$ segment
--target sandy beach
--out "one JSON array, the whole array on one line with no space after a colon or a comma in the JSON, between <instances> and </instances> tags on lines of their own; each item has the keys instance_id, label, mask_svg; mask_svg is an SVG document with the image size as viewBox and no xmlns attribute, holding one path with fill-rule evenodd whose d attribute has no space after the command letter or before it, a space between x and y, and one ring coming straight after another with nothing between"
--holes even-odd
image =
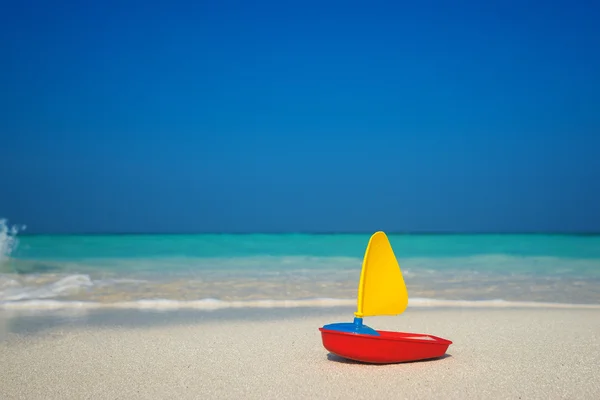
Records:
<instances>
[{"instance_id":1,"label":"sandy beach","mask_svg":"<svg viewBox=\"0 0 600 400\"><path fill-rule=\"evenodd\" d=\"M324 313L299 311L261 319L223 317L212 313L210 318L169 319L168 313L147 317L161 323L134 324L110 323L79 325L60 324L32 332L9 333L0 344L2 399L288 399L309 398L346 399L351 398L440 399L600 399L600 310L553 309L409 309L403 316L367 318L364 322L375 328L434 334L454 341L445 358L431 361L390 365L368 365L346 361L330 354L323 348L318 327L331 322L349 321L353 315L346 310Z\"/></svg>"}]
</instances>

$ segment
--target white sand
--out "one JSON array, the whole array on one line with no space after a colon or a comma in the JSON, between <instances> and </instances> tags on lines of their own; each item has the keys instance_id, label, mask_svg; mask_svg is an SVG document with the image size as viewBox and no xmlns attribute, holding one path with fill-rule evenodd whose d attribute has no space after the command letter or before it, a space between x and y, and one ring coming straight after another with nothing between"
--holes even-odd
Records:
<instances>
[{"instance_id":1,"label":"white sand","mask_svg":"<svg viewBox=\"0 0 600 400\"><path fill-rule=\"evenodd\" d=\"M326 323L350 321L353 315L344 313L336 317L296 317L280 321L230 321L145 328L117 328L55 329L36 336L14 336L0 343L0 399L368 399L600 399L600 310L426 310L410 309L400 317L369 318L364 321L375 328L436 335L453 341L445 359L424 362L379 366L331 360L322 345L318 327Z\"/></svg>"}]
</instances>

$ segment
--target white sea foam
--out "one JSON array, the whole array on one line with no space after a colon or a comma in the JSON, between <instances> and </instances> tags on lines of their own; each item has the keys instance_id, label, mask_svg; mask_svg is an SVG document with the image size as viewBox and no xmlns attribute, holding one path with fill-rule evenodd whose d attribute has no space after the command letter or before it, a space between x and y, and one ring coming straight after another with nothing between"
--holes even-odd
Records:
<instances>
[{"instance_id":1,"label":"white sea foam","mask_svg":"<svg viewBox=\"0 0 600 400\"><path fill-rule=\"evenodd\" d=\"M12 260L12 265L7 271L22 271L0 273L0 301L11 301L45 299L70 300L85 300L105 302L102 297L110 296L112 301L160 297L176 301L194 298L223 298L239 300L248 300L257 296L264 298L308 298L329 297L344 298L355 292L360 273L360 259L341 257L257 257L133 259L80 260L74 261ZM572 259L506 256L497 255L449 258L410 258L401 260L403 274L414 296L455 299L506 298L522 301L553 301L565 303L600 303L599 278L600 259Z\"/></svg>"},{"instance_id":2,"label":"white sea foam","mask_svg":"<svg viewBox=\"0 0 600 400\"><path fill-rule=\"evenodd\" d=\"M0 300L7 301L14 301L51 298L70 294L79 291L80 289L93 286L93 282L88 275L78 274L80 275L70 275L51 283L40 286L22 286L14 279L3 284L4 288L0 292Z\"/></svg>"},{"instance_id":3,"label":"white sea foam","mask_svg":"<svg viewBox=\"0 0 600 400\"><path fill-rule=\"evenodd\" d=\"M7 261L10 257L11 253L16 249L18 245L18 241L17 236L18 232L27 228L24 226L18 226L14 225L9 227L7 219L0 218L0 264Z\"/></svg>"},{"instance_id":4,"label":"white sea foam","mask_svg":"<svg viewBox=\"0 0 600 400\"><path fill-rule=\"evenodd\" d=\"M46 274L16 275L18 274L0 274L0 302L5 301L13 301L46 299L62 297L77 294L81 295L83 291L104 288L113 289L118 285L132 285L148 283L148 281L140 279L116 278L109 278L93 280L89 275L85 274L54 275Z\"/></svg>"},{"instance_id":5,"label":"white sea foam","mask_svg":"<svg viewBox=\"0 0 600 400\"><path fill-rule=\"evenodd\" d=\"M11 310L43 311L48 310L83 310L118 309L166 311L171 310L208 310L260 308L264 309L287 308L313 308L340 307L344 306L353 307L356 303L355 299L316 298L312 299L286 300L267 300L227 301L210 298L195 300L188 300L148 299L133 301L126 301L110 303L104 303L84 301L31 300L21 301L8 301L0 302L0 309ZM600 304L581 304L510 301L500 299L490 300L452 300L421 298L411 298L409 302L409 308L523 308L546 309L600 309Z\"/></svg>"}]
</instances>

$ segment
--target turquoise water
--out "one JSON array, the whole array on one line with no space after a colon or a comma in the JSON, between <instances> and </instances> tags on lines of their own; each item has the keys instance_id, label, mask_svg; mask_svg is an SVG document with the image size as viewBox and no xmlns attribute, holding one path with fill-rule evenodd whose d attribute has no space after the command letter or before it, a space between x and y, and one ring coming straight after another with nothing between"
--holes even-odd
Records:
<instances>
[{"instance_id":1,"label":"turquoise water","mask_svg":"<svg viewBox=\"0 0 600 400\"><path fill-rule=\"evenodd\" d=\"M189 257L229 257L270 256L361 257L371 234L199 234L195 235L98 235L76 236L21 236L18 248L13 252L13 256L19 258L67 260L86 258L139 258L184 256ZM499 254L518 256L537 256L584 259L600 259L600 235L545 235L541 234L503 235L482 234L478 235L388 234L389 239L399 258L430 257L463 257L477 255Z\"/></svg>"},{"instance_id":2,"label":"turquoise water","mask_svg":"<svg viewBox=\"0 0 600 400\"><path fill-rule=\"evenodd\" d=\"M265 307L288 304L351 304L355 299L362 258L370 234L250 234L34 236L4 234L3 254L0 259L0 305L5 308L115 306L178 307L192 304L196 307L259 305ZM600 304L600 235L430 235L388 234L403 271L411 300L415 302L492 301ZM9 239L18 241L7 245Z\"/></svg>"}]
</instances>

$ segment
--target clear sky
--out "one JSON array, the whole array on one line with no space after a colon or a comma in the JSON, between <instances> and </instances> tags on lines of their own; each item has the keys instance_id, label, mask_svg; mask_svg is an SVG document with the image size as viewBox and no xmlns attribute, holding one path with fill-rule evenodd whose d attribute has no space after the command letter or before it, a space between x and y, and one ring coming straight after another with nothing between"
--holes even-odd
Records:
<instances>
[{"instance_id":1,"label":"clear sky","mask_svg":"<svg viewBox=\"0 0 600 400\"><path fill-rule=\"evenodd\" d=\"M600 231L600 7L597 2L486 1L265 1L23 1L7 3L0 14L0 151L0 216L27 227L32 232L343 231Z\"/></svg>"}]
</instances>

